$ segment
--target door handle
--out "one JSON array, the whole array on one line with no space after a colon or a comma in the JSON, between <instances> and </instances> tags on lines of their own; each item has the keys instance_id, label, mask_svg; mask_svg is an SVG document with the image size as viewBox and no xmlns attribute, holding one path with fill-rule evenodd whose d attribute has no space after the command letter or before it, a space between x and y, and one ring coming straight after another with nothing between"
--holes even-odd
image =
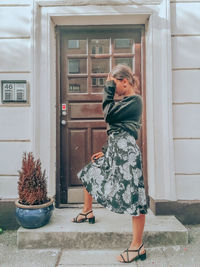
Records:
<instances>
[{"instance_id":1,"label":"door handle","mask_svg":"<svg viewBox=\"0 0 200 267\"><path fill-rule=\"evenodd\" d=\"M67 124L66 120L61 120L61 125L65 126Z\"/></svg>"}]
</instances>

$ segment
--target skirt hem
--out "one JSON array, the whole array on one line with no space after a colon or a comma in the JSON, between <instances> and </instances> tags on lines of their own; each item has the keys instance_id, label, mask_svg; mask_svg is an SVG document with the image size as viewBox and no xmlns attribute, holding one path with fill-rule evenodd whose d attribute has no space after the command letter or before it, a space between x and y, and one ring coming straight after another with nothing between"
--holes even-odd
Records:
<instances>
[{"instance_id":1,"label":"skirt hem","mask_svg":"<svg viewBox=\"0 0 200 267\"><path fill-rule=\"evenodd\" d=\"M116 211L115 209L110 208L106 205L98 201L98 199L96 195L92 195L92 194L88 188L87 183L81 180L83 179L80 178L81 182L82 181L83 185L86 189L88 193L92 196L92 198L96 200L98 204L99 204L107 209L112 212L119 214L126 214L137 217L141 215L142 214L146 215L148 212L146 209L144 212L140 212L140 210L138 215L138 212L136 216L136 214L131 214L125 211L123 212Z\"/></svg>"}]
</instances>

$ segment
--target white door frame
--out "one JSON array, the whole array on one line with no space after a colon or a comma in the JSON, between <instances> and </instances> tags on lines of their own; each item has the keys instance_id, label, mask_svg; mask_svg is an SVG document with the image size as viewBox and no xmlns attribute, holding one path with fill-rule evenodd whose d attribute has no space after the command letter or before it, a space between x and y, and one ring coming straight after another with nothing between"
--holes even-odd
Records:
<instances>
[{"instance_id":1,"label":"white door frame","mask_svg":"<svg viewBox=\"0 0 200 267\"><path fill-rule=\"evenodd\" d=\"M102 1L96 0L94 5L89 5L77 6L79 1L72 1L34 1L34 41L33 46L34 52L33 69L34 69L33 78L33 150L36 155L40 156L43 166L47 170L48 182L48 190L50 195L55 195L56 189L56 96L56 77L56 44L55 25L86 25L131 24L146 24L146 99L147 141L147 165L149 192L149 196L155 199L176 200L176 193L174 169L174 155L173 140L172 117L172 79L171 56L170 2L168 0L158 1L143 0L133 5L127 5L126 3L131 1L116 1L117 5L110 6L108 5L102 6ZM91 3L95 1L87 1Z\"/></svg>"}]
</instances>

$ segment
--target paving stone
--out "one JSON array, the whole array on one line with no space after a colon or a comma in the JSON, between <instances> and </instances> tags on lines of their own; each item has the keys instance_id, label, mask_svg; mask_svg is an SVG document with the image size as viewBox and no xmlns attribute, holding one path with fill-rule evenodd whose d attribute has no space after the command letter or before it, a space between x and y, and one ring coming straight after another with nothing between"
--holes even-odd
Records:
<instances>
[{"instance_id":1,"label":"paving stone","mask_svg":"<svg viewBox=\"0 0 200 267\"><path fill-rule=\"evenodd\" d=\"M59 267L68 266L89 266L87 267L92 266L92 267L97 266L120 266L122 267L122 264L117 262L116 257L122 252L119 250L77 250L69 251L71 250L65 251L67 250L63 251L59 262ZM133 262L130 266L137 266L137 264Z\"/></svg>"},{"instance_id":2,"label":"paving stone","mask_svg":"<svg viewBox=\"0 0 200 267\"><path fill-rule=\"evenodd\" d=\"M79 267L90 266L94 267L95 266L107 267L116 266L122 266L122 264L117 262L116 257L116 256L120 254L122 252L119 250L89 250L91 251L85 250L75 250L71 251L70 250L66 251L63 251L60 260L58 267L70 266ZM162 248L160 247L156 247L158 248L148 248L147 251L147 259L144 261L139 260L131 263L131 266L144 267L149 266L164 267L168 267L169 265L165 255Z\"/></svg>"},{"instance_id":3,"label":"paving stone","mask_svg":"<svg viewBox=\"0 0 200 267\"><path fill-rule=\"evenodd\" d=\"M155 248L148 248L146 249L147 253L147 257L145 261L137 261L137 263L138 267L148 267L152 266L157 267L169 267L168 264L166 257L163 251L162 247L157 247Z\"/></svg>"},{"instance_id":4,"label":"paving stone","mask_svg":"<svg viewBox=\"0 0 200 267\"><path fill-rule=\"evenodd\" d=\"M171 247L165 247L164 246L163 251L166 257L168 264L169 267L174 267L176 266L177 258L179 258L178 263L178 267L199 267L200 265L200 258L199 249L195 249L190 246L173 246Z\"/></svg>"},{"instance_id":5,"label":"paving stone","mask_svg":"<svg viewBox=\"0 0 200 267\"><path fill-rule=\"evenodd\" d=\"M51 267L55 267L58 260L59 250L18 250L17 248L7 247L3 246L3 244L0 244L0 266L3 267Z\"/></svg>"}]
</instances>

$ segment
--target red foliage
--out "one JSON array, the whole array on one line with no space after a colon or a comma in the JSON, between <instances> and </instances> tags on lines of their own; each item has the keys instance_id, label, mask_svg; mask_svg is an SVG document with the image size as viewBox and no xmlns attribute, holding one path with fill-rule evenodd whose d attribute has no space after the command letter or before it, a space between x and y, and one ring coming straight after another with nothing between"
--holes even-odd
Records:
<instances>
[{"instance_id":1,"label":"red foliage","mask_svg":"<svg viewBox=\"0 0 200 267\"><path fill-rule=\"evenodd\" d=\"M48 202L49 200L47 197L47 184L45 176L45 169L43 173L42 174L41 167L41 163L40 159L36 160L35 160L32 152L29 152L27 155L24 151L22 161L22 167L20 171L18 171L19 175L18 187L19 201L21 204L26 205L39 205Z\"/></svg>"}]
</instances>

